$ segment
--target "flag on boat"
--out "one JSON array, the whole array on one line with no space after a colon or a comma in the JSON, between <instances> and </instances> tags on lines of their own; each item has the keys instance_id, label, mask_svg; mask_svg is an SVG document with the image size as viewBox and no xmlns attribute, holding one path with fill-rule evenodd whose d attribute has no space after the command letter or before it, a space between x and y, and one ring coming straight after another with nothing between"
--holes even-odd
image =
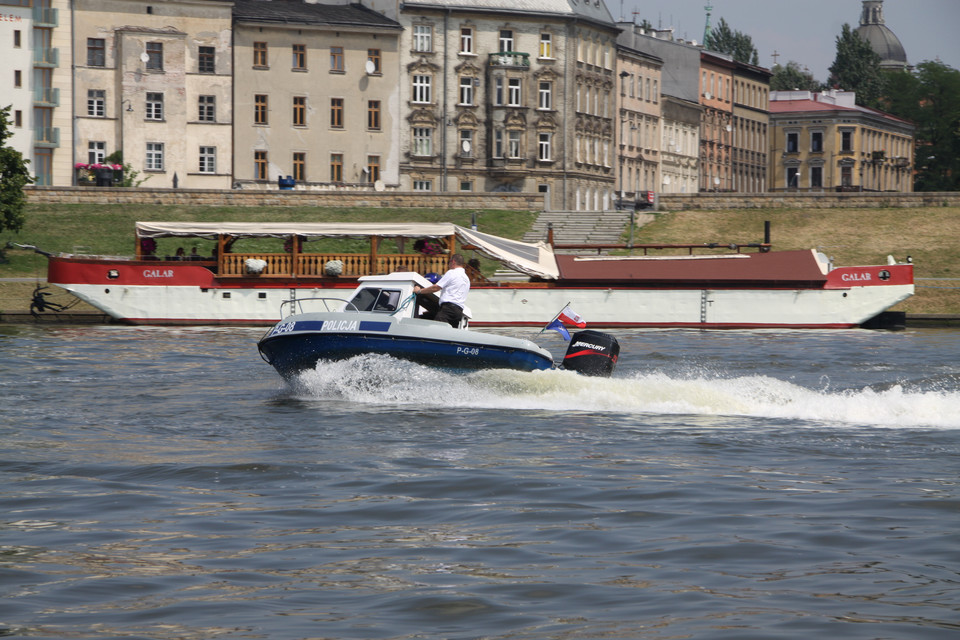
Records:
<instances>
[{"instance_id":1,"label":"flag on boat","mask_svg":"<svg viewBox=\"0 0 960 640\"><path fill-rule=\"evenodd\" d=\"M560 333L562 337L566 340L570 340L570 335L568 331L561 321L557 318L550 322L545 328L545 330L554 330Z\"/></svg>"},{"instance_id":2,"label":"flag on boat","mask_svg":"<svg viewBox=\"0 0 960 640\"><path fill-rule=\"evenodd\" d=\"M586 323L582 317L567 305L563 309L558 316L558 320L562 321L565 324L575 326L579 328L586 328Z\"/></svg>"}]
</instances>

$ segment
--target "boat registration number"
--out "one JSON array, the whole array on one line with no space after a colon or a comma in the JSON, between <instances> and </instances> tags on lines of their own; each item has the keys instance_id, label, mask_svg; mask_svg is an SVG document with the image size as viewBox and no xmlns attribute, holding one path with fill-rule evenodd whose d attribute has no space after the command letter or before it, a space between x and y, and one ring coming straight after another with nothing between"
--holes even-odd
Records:
<instances>
[{"instance_id":1,"label":"boat registration number","mask_svg":"<svg viewBox=\"0 0 960 640\"><path fill-rule=\"evenodd\" d=\"M457 347L457 355L477 356L480 352L479 348L463 347Z\"/></svg>"},{"instance_id":2,"label":"boat registration number","mask_svg":"<svg viewBox=\"0 0 960 640\"><path fill-rule=\"evenodd\" d=\"M286 322L276 325L272 331L271 330L270 336L291 332L295 329L296 321L289 321L291 322Z\"/></svg>"}]
</instances>

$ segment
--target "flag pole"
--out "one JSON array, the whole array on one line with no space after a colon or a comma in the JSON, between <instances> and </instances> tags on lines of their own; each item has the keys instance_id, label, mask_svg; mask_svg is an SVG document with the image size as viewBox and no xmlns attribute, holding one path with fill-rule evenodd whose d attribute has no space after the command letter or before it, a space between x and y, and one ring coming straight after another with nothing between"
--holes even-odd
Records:
<instances>
[{"instance_id":1,"label":"flag pole","mask_svg":"<svg viewBox=\"0 0 960 640\"><path fill-rule=\"evenodd\" d=\"M569 306L570 302L568 301L561 309L561 311L556 313L552 319L546 323L536 335L543 333L551 323L558 319L560 314Z\"/></svg>"}]
</instances>

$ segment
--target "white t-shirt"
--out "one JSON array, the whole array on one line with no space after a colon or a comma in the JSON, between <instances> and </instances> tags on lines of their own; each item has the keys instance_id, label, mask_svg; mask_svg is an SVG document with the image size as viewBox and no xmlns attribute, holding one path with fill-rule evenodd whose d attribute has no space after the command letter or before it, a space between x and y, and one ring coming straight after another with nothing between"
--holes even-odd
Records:
<instances>
[{"instance_id":1,"label":"white t-shirt","mask_svg":"<svg viewBox=\"0 0 960 640\"><path fill-rule=\"evenodd\" d=\"M465 302L470 288L470 281L463 267L457 267L449 270L444 274L436 284L441 288L441 293L439 299L440 304L447 302L453 303L461 307L465 306Z\"/></svg>"}]
</instances>

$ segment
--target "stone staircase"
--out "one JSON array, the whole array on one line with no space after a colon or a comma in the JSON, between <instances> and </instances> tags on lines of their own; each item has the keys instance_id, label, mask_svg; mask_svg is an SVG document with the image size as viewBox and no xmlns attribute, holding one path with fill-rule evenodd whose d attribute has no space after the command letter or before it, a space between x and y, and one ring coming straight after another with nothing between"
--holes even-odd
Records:
<instances>
[{"instance_id":1,"label":"stone staircase","mask_svg":"<svg viewBox=\"0 0 960 640\"><path fill-rule=\"evenodd\" d=\"M630 217L630 210L614 211L549 211L541 212L532 227L523 237L523 241L530 242L547 241L548 225L552 223L554 244L616 244L625 242L625 234L629 233ZM526 280L528 276L509 270L497 270L492 279L501 281ZM651 214L637 211L634 215L635 227L639 227L654 218ZM557 249L556 253L574 254L587 252L587 250L565 249Z\"/></svg>"},{"instance_id":2,"label":"stone staircase","mask_svg":"<svg viewBox=\"0 0 960 640\"><path fill-rule=\"evenodd\" d=\"M546 241L548 224L552 224L554 241L557 244L612 244L622 242L624 233L629 230L630 218L630 210L615 211L556 211L542 212L522 240L529 242ZM575 253L575 250L560 250L557 252ZM639 222L641 213L636 216Z\"/></svg>"}]
</instances>

